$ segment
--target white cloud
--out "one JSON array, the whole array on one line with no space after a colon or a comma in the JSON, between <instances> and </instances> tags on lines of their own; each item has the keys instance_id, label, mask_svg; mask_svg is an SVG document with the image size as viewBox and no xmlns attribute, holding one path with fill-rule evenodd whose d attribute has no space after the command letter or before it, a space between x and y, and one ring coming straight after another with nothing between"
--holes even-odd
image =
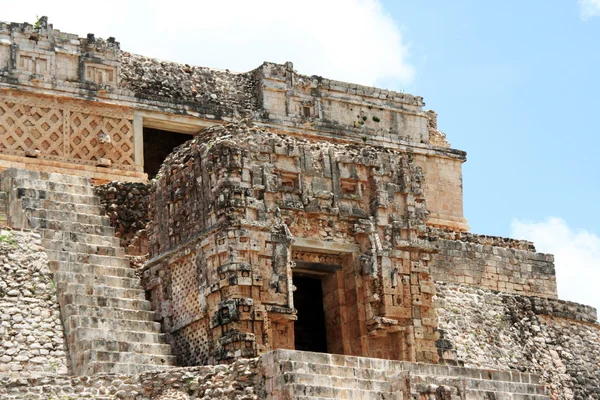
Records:
<instances>
[{"instance_id":1,"label":"white cloud","mask_svg":"<svg viewBox=\"0 0 600 400\"><path fill-rule=\"evenodd\" d=\"M578 1L580 9L580 15L583 20L586 20L592 17L600 16L600 0L580 0Z\"/></svg>"},{"instance_id":2,"label":"white cloud","mask_svg":"<svg viewBox=\"0 0 600 400\"><path fill-rule=\"evenodd\" d=\"M561 218L551 217L542 222L534 222L513 220L511 225L512 237L533 241L539 252L555 254L555 261L557 276L559 295L561 299L573 301L593 306L600 310L600 292L599 288L600 280L600 237L590 231L573 229Z\"/></svg>"},{"instance_id":3,"label":"white cloud","mask_svg":"<svg viewBox=\"0 0 600 400\"><path fill-rule=\"evenodd\" d=\"M85 36L89 31L100 37L115 36L124 50L168 60L244 72L254 68L264 61L283 62L292 61L299 72L324 76L329 78L370 85L392 82L392 89L397 89L410 82L414 74L413 68L407 61L407 47L403 42L400 29L385 12L378 0L304 0L300 3L275 0L223 0L217 1L165 0L124 1L108 0L88 6L78 1L67 0L63 1L32 0L20 3L13 0L0 0L1 20L16 22L35 20L36 15L47 15L56 29Z\"/></svg>"}]
</instances>

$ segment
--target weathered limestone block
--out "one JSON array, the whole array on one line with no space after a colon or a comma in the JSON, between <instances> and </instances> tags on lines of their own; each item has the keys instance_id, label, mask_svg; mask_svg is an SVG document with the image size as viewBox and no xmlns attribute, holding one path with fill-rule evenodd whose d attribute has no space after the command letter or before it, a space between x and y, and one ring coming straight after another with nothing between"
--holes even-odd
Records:
<instances>
[{"instance_id":1,"label":"weathered limestone block","mask_svg":"<svg viewBox=\"0 0 600 400\"><path fill-rule=\"evenodd\" d=\"M465 284L518 294L557 298L557 287L554 263L554 257L548 254L536 253L532 243L524 241L434 229L428 229L428 239L438 253L430 266L433 279L440 281Z\"/></svg>"}]
</instances>

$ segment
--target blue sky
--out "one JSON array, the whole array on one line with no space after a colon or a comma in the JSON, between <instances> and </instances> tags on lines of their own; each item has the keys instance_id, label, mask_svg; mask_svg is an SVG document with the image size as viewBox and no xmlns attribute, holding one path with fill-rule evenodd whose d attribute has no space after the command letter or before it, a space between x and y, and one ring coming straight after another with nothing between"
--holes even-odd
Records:
<instances>
[{"instance_id":1,"label":"blue sky","mask_svg":"<svg viewBox=\"0 0 600 400\"><path fill-rule=\"evenodd\" d=\"M512 218L538 220L551 216L560 216L572 226L599 233L600 215L598 204L600 159L597 155L600 144L599 114L600 18L583 21L576 1L452 1L407 2L387 1L383 5L400 25L405 42L409 44L409 61L415 68L415 77L405 90L423 95L427 105L439 112L439 124L453 146L468 151L468 161L464 166L465 210L473 232L509 235Z\"/></svg>"},{"instance_id":2,"label":"blue sky","mask_svg":"<svg viewBox=\"0 0 600 400\"><path fill-rule=\"evenodd\" d=\"M541 0L489 2L469 0L444 1L364 0L304 0L300 3L277 0L172 0L168 2L161 0L105 0L92 13L75 0L52 1L34 0L17 4L12 0L0 0L1 20L34 22L36 15L48 15L55 28L83 36L90 31L102 37L115 36L124 50L164 59L238 71L251 70L265 61L293 61L298 72L404 91L424 97L428 107L438 111L439 128L446 133L453 147L469 152L464 168L465 214L473 232L535 240L538 250L555 254L560 297L600 307L596 286L600 279L599 149L600 37L600 0Z\"/></svg>"}]
</instances>

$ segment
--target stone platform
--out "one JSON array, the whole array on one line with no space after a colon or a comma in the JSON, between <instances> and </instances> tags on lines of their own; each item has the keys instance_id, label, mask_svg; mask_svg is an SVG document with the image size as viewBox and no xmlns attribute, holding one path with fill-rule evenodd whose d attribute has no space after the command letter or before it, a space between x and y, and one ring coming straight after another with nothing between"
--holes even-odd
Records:
<instances>
[{"instance_id":1,"label":"stone platform","mask_svg":"<svg viewBox=\"0 0 600 400\"><path fill-rule=\"evenodd\" d=\"M174 368L165 371L145 372L138 375L96 375L86 378L55 375L33 379L0 379L0 399L44 399L49 397L61 399L182 399L203 398L252 400L257 399L332 399L399 400L416 399L467 400L484 399L507 400L549 400L536 375L522 373L452 367L348 356L335 355L288 350L276 350L254 359L236 361L232 364L200 367Z\"/></svg>"},{"instance_id":2,"label":"stone platform","mask_svg":"<svg viewBox=\"0 0 600 400\"><path fill-rule=\"evenodd\" d=\"M393 399L400 400L412 399L473 400L477 399L536 400L548 399L537 375L515 372L511 372L384 360L380 359L286 350L276 350L261 356L260 363L265 379L267 398L272 399Z\"/></svg>"}]
</instances>

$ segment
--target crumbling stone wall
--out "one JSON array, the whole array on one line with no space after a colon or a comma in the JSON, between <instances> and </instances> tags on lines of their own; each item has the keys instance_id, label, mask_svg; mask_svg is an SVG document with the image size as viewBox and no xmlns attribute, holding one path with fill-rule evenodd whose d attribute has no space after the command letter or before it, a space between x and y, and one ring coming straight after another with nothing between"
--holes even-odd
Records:
<instances>
[{"instance_id":1,"label":"crumbling stone wall","mask_svg":"<svg viewBox=\"0 0 600 400\"><path fill-rule=\"evenodd\" d=\"M253 400L264 398L262 385L256 359L239 360L229 365L221 365L190 368L176 368L159 372L151 372L130 376L108 375L95 375L88 377L74 377L54 375L35 379L12 378L2 380L0 387L0 398L7 400L51 399L56 400L101 399L171 400L188 399L192 398L227 400Z\"/></svg>"},{"instance_id":2,"label":"crumbling stone wall","mask_svg":"<svg viewBox=\"0 0 600 400\"><path fill-rule=\"evenodd\" d=\"M437 252L431 267L431 272L435 280L453 283L460 283L512 293L557 298L556 276L553 255L538 253L530 242L434 229L429 229L428 239Z\"/></svg>"},{"instance_id":3,"label":"crumbling stone wall","mask_svg":"<svg viewBox=\"0 0 600 400\"><path fill-rule=\"evenodd\" d=\"M102 204L106 210L106 214L110 219L111 224L115 229L116 236L119 237L121 247L125 248L128 255L144 255L148 254L148 241L146 229L149 222L149 206L151 185L149 184L134 182L111 182L103 185L96 186L94 190L96 195L100 198Z\"/></svg>"},{"instance_id":4,"label":"crumbling stone wall","mask_svg":"<svg viewBox=\"0 0 600 400\"><path fill-rule=\"evenodd\" d=\"M427 227L428 236L432 242L441 239L455 241L459 241L467 243L478 244L495 247L536 252L536 249L533 243L529 241L503 237L477 234L466 232L451 230Z\"/></svg>"},{"instance_id":5,"label":"crumbling stone wall","mask_svg":"<svg viewBox=\"0 0 600 400\"><path fill-rule=\"evenodd\" d=\"M143 99L182 103L190 106L197 112L219 119L236 115L249 116L258 109L256 94L256 80L253 72L243 73L238 73L159 60L125 52L120 52L121 67L120 72L120 82L123 88L133 92L135 96Z\"/></svg>"},{"instance_id":6,"label":"crumbling stone wall","mask_svg":"<svg viewBox=\"0 0 600 400\"><path fill-rule=\"evenodd\" d=\"M441 336L438 345L442 360L452 363L457 362L464 366L518 371L539 374L550 390L554 399L596 399L600 393L600 330L595 309L574 303L550 299L517 295L450 283L436 282L436 306Z\"/></svg>"},{"instance_id":7,"label":"crumbling stone wall","mask_svg":"<svg viewBox=\"0 0 600 400\"><path fill-rule=\"evenodd\" d=\"M163 165L156 184L152 202L151 258L143 275L146 287L183 365L213 362L257 354L276 348L293 348L295 312L293 300L293 273L301 268L331 268L327 273L332 280L326 291L334 299L331 314L326 316L331 351L374 357L436 362L437 352L433 346L435 323L432 305L433 287L427 265L431 258L429 244L419 236L425 234L426 206L423 191L423 173L408 153L364 145L340 145L279 135L247 125L232 124L209 128L176 150Z\"/></svg>"},{"instance_id":8,"label":"crumbling stone wall","mask_svg":"<svg viewBox=\"0 0 600 400\"><path fill-rule=\"evenodd\" d=\"M41 238L38 233L26 231L17 231L2 229L0 235L0 376L24 378L50 374L64 374L68 372L66 349L56 292L46 254L41 245Z\"/></svg>"}]
</instances>

